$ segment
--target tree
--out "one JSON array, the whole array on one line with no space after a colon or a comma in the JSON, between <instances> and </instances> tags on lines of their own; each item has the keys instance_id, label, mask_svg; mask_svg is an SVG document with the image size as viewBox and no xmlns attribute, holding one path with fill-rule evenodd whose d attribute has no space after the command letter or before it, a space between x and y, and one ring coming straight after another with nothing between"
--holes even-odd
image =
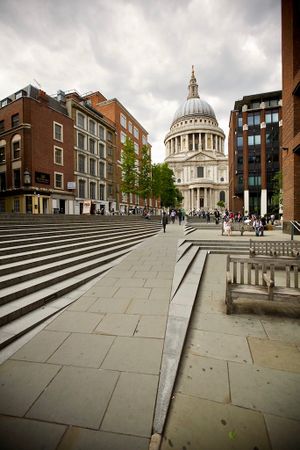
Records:
<instances>
[{"instance_id":1,"label":"tree","mask_svg":"<svg viewBox=\"0 0 300 450\"><path fill-rule=\"evenodd\" d=\"M224 208L225 206L225 202L222 200L221 200L217 202L217 206L221 207L219 208Z\"/></svg>"},{"instance_id":2,"label":"tree","mask_svg":"<svg viewBox=\"0 0 300 450\"><path fill-rule=\"evenodd\" d=\"M122 173L121 190L124 193L128 195L136 192L137 177L136 160L134 145L133 141L129 138L127 138L123 146L121 157L121 169Z\"/></svg>"},{"instance_id":3,"label":"tree","mask_svg":"<svg viewBox=\"0 0 300 450\"><path fill-rule=\"evenodd\" d=\"M273 194L271 198L271 213L278 213L282 205L283 200L282 191L282 174L281 172L277 172L272 179L273 190Z\"/></svg>"},{"instance_id":4,"label":"tree","mask_svg":"<svg viewBox=\"0 0 300 450\"><path fill-rule=\"evenodd\" d=\"M138 177L138 189L139 195L145 200L151 195L152 185L152 171L151 160L149 148L147 145L144 145L141 150L141 156L139 172Z\"/></svg>"},{"instance_id":5,"label":"tree","mask_svg":"<svg viewBox=\"0 0 300 450\"><path fill-rule=\"evenodd\" d=\"M167 207L176 206L179 200L182 201L182 196L180 192L176 189L173 171L169 168L167 163L163 163L154 165L152 169L152 192L155 197L159 198L160 196L161 206Z\"/></svg>"}]
</instances>

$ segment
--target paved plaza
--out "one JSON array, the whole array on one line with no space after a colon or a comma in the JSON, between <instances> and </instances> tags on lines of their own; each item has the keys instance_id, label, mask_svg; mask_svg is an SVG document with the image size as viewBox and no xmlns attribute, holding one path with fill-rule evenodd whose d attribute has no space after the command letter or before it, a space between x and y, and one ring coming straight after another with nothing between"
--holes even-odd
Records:
<instances>
[{"instance_id":1,"label":"paved plaza","mask_svg":"<svg viewBox=\"0 0 300 450\"><path fill-rule=\"evenodd\" d=\"M33 332L19 344L2 351L1 380L1 449L94 450L146 450L159 448L151 439L172 287L179 241L184 239L184 226L168 224L166 232L146 240L112 269L88 287L78 300ZM300 448L300 329L298 319L252 315L225 315L225 255L211 254L207 258L201 285L196 297L161 442L161 450L260 449L291 450ZM219 229L195 231L186 238L248 240L251 235L222 237ZM279 231L266 232L265 239L290 239Z\"/></svg>"}]
</instances>

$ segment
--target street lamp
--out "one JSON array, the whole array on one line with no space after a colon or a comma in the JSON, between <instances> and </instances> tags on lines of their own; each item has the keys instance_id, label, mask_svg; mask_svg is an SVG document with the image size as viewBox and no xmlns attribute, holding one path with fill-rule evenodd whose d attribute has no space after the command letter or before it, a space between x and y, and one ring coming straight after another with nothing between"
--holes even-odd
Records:
<instances>
[{"instance_id":1,"label":"street lamp","mask_svg":"<svg viewBox=\"0 0 300 450\"><path fill-rule=\"evenodd\" d=\"M23 175L24 185L30 185L31 183L31 175L28 169L25 169Z\"/></svg>"}]
</instances>

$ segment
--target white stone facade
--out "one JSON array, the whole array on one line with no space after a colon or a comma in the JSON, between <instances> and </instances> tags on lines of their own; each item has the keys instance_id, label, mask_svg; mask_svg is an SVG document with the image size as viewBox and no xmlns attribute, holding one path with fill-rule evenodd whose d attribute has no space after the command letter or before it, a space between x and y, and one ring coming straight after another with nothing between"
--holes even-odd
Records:
<instances>
[{"instance_id":1,"label":"white stone facade","mask_svg":"<svg viewBox=\"0 0 300 450\"><path fill-rule=\"evenodd\" d=\"M228 160L224 153L224 142L225 136L223 131L219 126L213 110L208 103L200 99L198 92L198 87L193 69L189 87L189 94L187 99L176 112L170 130L165 139L166 156L165 160L174 173L176 184L184 197L183 206L187 213L193 210L211 210L218 208L217 204L219 200L223 200L228 207Z\"/></svg>"}]
</instances>

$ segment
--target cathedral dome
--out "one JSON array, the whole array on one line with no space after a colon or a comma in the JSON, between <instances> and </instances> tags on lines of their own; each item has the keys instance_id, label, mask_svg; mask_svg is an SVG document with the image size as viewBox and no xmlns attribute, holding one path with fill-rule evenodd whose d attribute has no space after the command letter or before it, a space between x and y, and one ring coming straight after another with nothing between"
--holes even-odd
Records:
<instances>
[{"instance_id":1,"label":"cathedral dome","mask_svg":"<svg viewBox=\"0 0 300 450\"><path fill-rule=\"evenodd\" d=\"M216 117L213 109L206 101L202 100L198 97L193 97L187 99L177 110L175 114L173 119L173 123L182 118L189 116L207 116L212 118L216 120Z\"/></svg>"},{"instance_id":2,"label":"cathedral dome","mask_svg":"<svg viewBox=\"0 0 300 450\"><path fill-rule=\"evenodd\" d=\"M176 122L181 119L192 116L202 116L209 117L216 120L216 117L213 108L205 101L200 98L198 91L198 86L197 81L195 77L194 71L194 67L192 67L192 73L190 81L188 88L189 91L187 99L177 110L174 116L172 124Z\"/></svg>"}]
</instances>

